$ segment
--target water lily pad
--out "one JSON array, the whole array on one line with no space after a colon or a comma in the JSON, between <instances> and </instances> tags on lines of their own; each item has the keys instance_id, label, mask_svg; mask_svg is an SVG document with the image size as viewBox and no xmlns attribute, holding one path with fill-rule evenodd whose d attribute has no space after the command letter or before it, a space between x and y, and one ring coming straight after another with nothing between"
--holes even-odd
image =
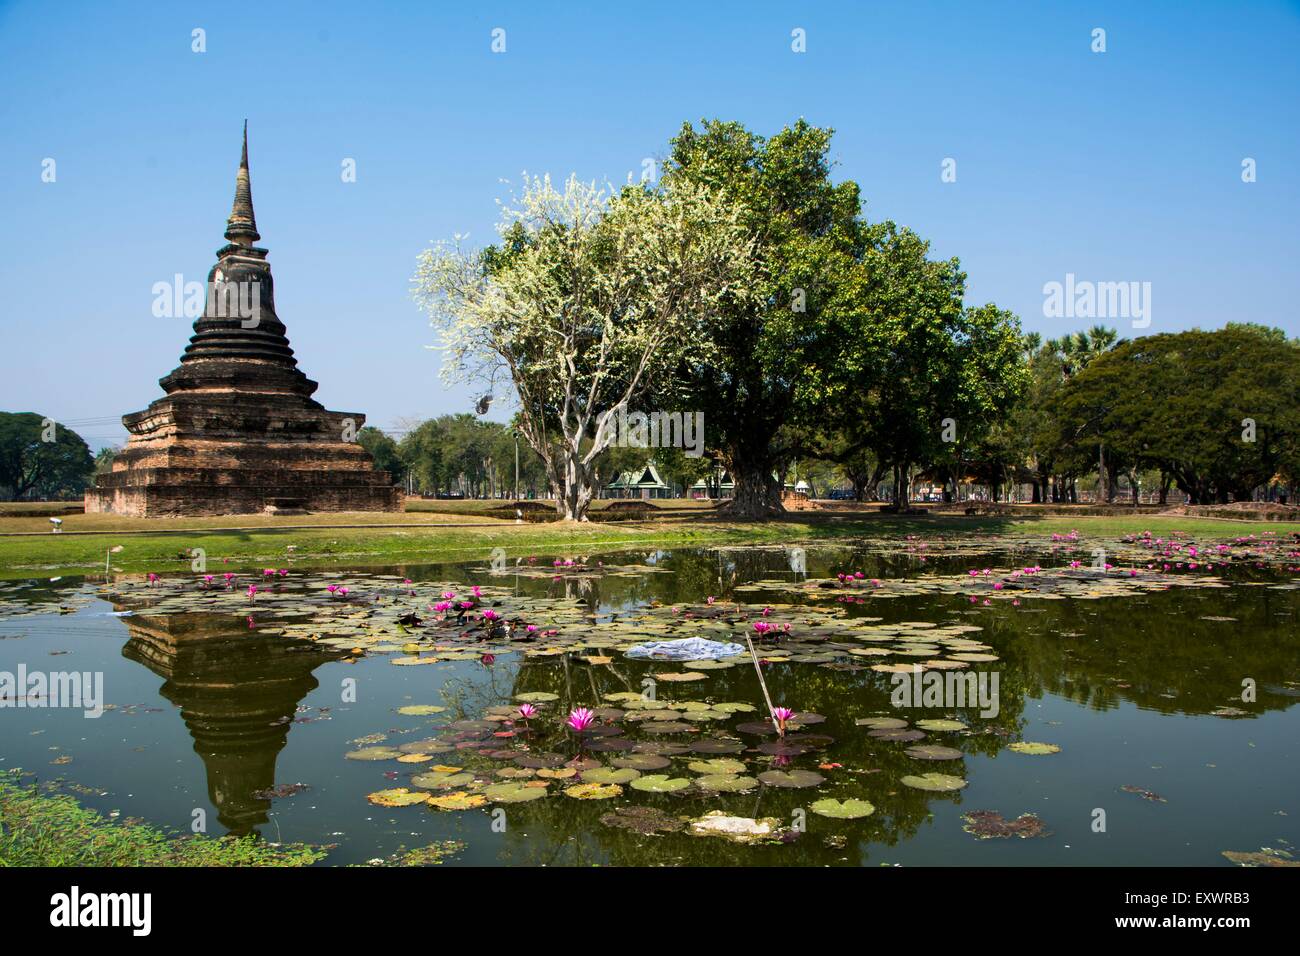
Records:
<instances>
[{"instance_id":1,"label":"water lily pad","mask_svg":"<svg viewBox=\"0 0 1300 956\"><path fill-rule=\"evenodd\" d=\"M581 783L567 787L564 791L565 795L575 799L590 800L608 799L620 796L623 792L623 788L615 784Z\"/></svg>"},{"instance_id":2,"label":"water lily pad","mask_svg":"<svg viewBox=\"0 0 1300 956\"><path fill-rule=\"evenodd\" d=\"M949 760L958 759L963 756L963 752L959 749L930 744L909 747L903 752L907 755L916 759L931 760Z\"/></svg>"},{"instance_id":3,"label":"water lily pad","mask_svg":"<svg viewBox=\"0 0 1300 956\"><path fill-rule=\"evenodd\" d=\"M519 766L533 769L552 768L563 766L566 760L562 755L551 753L529 753L520 755L514 758L514 762Z\"/></svg>"},{"instance_id":4,"label":"water lily pad","mask_svg":"<svg viewBox=\"0 0 1300 956\"><path fill-rule=\"evenodd\" d=\"M372 746L349 752L345 754L346 759L365 761L375 761L395 759L402 755L402 751L393 747Z\"/></svg>"},{"instance_id":5,"label":"water lily pad","mask_svg":"<svg viewBox=\"0 0 1300 956\"><path fill-rule=\"evenodd\" d=\"M487 798L482 794L460 791L454 793L432 796L426 795L428 804L437 809L445 811L459 811L479 808L487 804Z\"/></svg>"},{"instance_id":6,"label":"water lily pad","mask_svg":"<svg viewBox=\"0 0 1300 956\"><path fill-rule=\"evenodd\" d=\"M925 732L917 729L879 729L868 732L868 736L877 739L892 741L913 741L923 739L927 736Z\"/></svg>"},{"instance_id":7,"label":"water lily pad","mask_svg":"<svg viewBox=\"0 0 1300 956\"><path fill-rule=\"evenodd\" d=\"M533 778L536 773L533 769L517 767L505 767L495 771L496 776L509 780L516 780L529 779Z\"/></svg>"},{"instance_id":8,"label":"water lily pad","mask_svg":"<svg viewBox=\"0 0 1300 956\"><path fill-rule=\"evenodd\" d=\"M694 781L695 785L701 789L724 792L740 792L753 789L759 785L759 781L755 778L736 774L710 774L697 777Z\"/></svg>"},{"instance_id":9,"label":"water lily pad","mask_svg":"<svg viewBox=\"0 0 1300 956\"><path fill-rule=\"evenodd\" d=\"M367 799L373 804L385 807L395 807L408 806L426 802L429 798L429 794L421 792L414 792L406 788L394 788L368 794Z\"/></svg>"},{"instance_id":10,"label":"water lily pad","mask_svg":"<svg viewBox=\"0 0 1300 956\"><path fill-rule=\"evenodd\" d=\"M547 795L547 790L543 787L531 786L527 783L516 781L510 781L502 783L490 785L484 789L483 794L487 799L500 803L517 803L528 802L542 798Z\"/></svg>"},{"instance_id":11,"label":"water lily pad","mask_svg":"<svg viewBox=\"0 0 1300 956\"><path fill-rule=\"evenodd\" d=\"M692 732L698 730L695 726L689 723L674 721L652 721L647 723L641 728L645 733L656 734L670 734Z\"/></svg>"},{"instance_id":12,"label":"water lily pad","mask_svg":"<svg viewBox=\"0 0 1300 956\"><path fill-rule=\"evenodd\" d=\"M522 702L533 703L543 703L552 702L559 699L559 695L554 693L548 692L537 691L535 692L528 692L514 695L514 699Z\"/></svg>"},{"instance_id":13,"label":"water lily pad","mask_svg":"<svg viewBox=\"0 0 1300 956\"><path fill-rule=\"evenodd\" d=\"M738 760L723 758L717 758L709 760L693 761L688 764L689 769L699 774L705 775L722 774L740 774L746 769L745 764Z\"/></svg>"},{"instance_id":14,"label":"water lily pad","mask_svg":"<svg viewBox=\"0 0 1300 956\"><path fill-rule=\"evenodd\" d=\"M901 783L915 789L937 792L949 792L959 790L967 786L967 781L959 777L935 772L918 775L906 775L901 778Z\"/></svg>"},{"instance_id":15,"label":"water lily pad","mask_svg":"<svg viewBox=\"0 0 1300 956\"><path fill-rule=\"evenodd\" d=\"M817 786L826 780L823 776L811 771L797 769L789 771L770 770L759 774L758 779L765 785L786 788L801 788Z\"/></svg>"},{"instance_id":16,"label":"water lily pad","mask_svg":"<svg viewBox=\"0 0 1300 956\"><path fill-rule=\"evenodd\" d=\"M636 790L655 793L673 792L687 788L691 785L691 781L684 778L670 778L663 774L653 774L640 777L631 781L631 787Z\"/></svg>"},{"instance_id":17,"label":"water lily pad","mask_svg":"<svg viewBox=\"0 0 1300 956\"><path fill-rule=\"evenodd\" d=\"M537 777L548 779L567 779L577 776L578 770L571 767L560 767L558 768L548 768L538 769L536 772Z\"/></svg>"},{"instance_id":18,"label":"water lily pad","mask_svg":"<svg viewBox=\"0 0 1300 956\"><path fill-rule=\"evenodd\" d=\"M706 679L707 674L694 671L687 671L683 672L671 672L655 673L653 676L656 680L670 682L688 682Z\"/></svg>"},{"instance_id":19,"label":"water lily pad","mask_svg":"<svg viewBox=\"0 0 1300 956\"><path fill-rule=\"evenodd\" d=\"M894 730L903 729L908 726L908 721L899 718L885 717L869 717L855 720L855 725L868 727L878 730Z\"/></svg>"},{"instance_id":20,"label":"water lily pad","mask_svg":"<svg viewBox=\"0 0 1300 956\"><path fill-rule=\"evenodd\" d=\"M827 798L810 803L809 809L816 814L827 817L841 819L855 819L869 816L875 812L875 806L868 801L857 799L850 799L843 801Z\"/></svg>"},{"instance_id":21,"label":"water lily pad","mask_svg":"<svg viewBox=\"0 0 1300 956\"><path fill-rule=\"evenodd\" d=\"M454 745L434 737L421 740L408 742L398 745L397 750L403 753L416 753L434 755L451 751L455 749Z\"/></svg>"},{"instance_id":22,"label":"water lily pad","mask_svg":"<svg viewBox=\"0 0 1300 956\"><path fill-rule=\"evenodd\" d=\"M610 762L613 767L630 768L641 771L650 771L662 769L670 766L671 762L667 757L655 754L634 753L629 756L613 758Z\"/></svg>"},{"instance_id":23,"label":"water lily pad","mask_svg":"<svg viewBox=\"0 0 1300 956\"><path fill-rule=\"evenodd\" d=\"M915 726L921 730L941 732L952 731L958 731L967 729L965 724L959 721L946 719L924 719L915 721Z\"/></svg>"},{"instance_id":24,"label":"water lily pad","mask_svg":"<svg viewBox=\"0 0 1300 956\"><path fill-rule=\"evenodd\" d=\"M692 753L709 754L716 754L739 753L744 750L744 746L740 741L717 738L703 738L692 742L683 752L687 749Z\"/></svg>"},{"instance_id":25,"label":"water lily pad","mask_svg":"<svg viewBox=\"0 0 1300 956\"><path fill-rule=\"evenodd\" d=\"M637 779L640 775L640 771L632 768L598 767L594 769L582 771L581 776L583 782L604 784L620 784L629 783Z\"/></svg>"},{"instance_id":26,"label":"water lily pad","mask_svg":"<svg viewBox=\"0 0 1300 956\"><path fill-rule=\"evenodd\" d=\"M409 705L397 708L397 713L408 716L427 716L445 712L446 707L433 705Z\"/></svg>"},{"instance_id":27,"label":"water lily pad","mask_svg":"<svg viewBox=\"0 0 1300 956\"><path fill-rule=\"evenodd\" d=\"M435 772L413 775L411 781L412 785L421 789L444 790L450 790L465 786L473 782L475 778L474 774L469 772L449 773Z\"/></svg>"},{"instance_id":28,"label":"water lily pad","mask_svg":"<svg viewBox=\"0 0 1300 956\"><path fill-rule=\"evenodd\" d=\"M1046 755L1058 753L1061 749L1058 745L1047 743L1024 741L1019 741L1008 744L1008 749L1018 753L1034 755Z\"/></svg>"}]
</instances>

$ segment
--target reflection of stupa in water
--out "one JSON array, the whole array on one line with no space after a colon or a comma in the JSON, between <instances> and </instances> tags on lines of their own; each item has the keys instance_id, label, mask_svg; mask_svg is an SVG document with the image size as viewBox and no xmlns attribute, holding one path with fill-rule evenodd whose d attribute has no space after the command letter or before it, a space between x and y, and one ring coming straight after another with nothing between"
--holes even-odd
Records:
<instances>
[{"instance_id":1,"label":"reflection of stupa in water","mask_svg":"<svg viewBox=\"0 0 1300 956\"><path fill-rule=\"evenodd\" d=\"M274 787L276 760L285 743L297 706L318 684L311 671L340 655L313 642L260 634L235 618L207 614L124 617L130 636L122 655L144 665L166 680L159 693L178 706L206 770L209 796L221 822L230 832L241 835L267 822L271 801L253 794Z\"/></svg>"}]
</instances>

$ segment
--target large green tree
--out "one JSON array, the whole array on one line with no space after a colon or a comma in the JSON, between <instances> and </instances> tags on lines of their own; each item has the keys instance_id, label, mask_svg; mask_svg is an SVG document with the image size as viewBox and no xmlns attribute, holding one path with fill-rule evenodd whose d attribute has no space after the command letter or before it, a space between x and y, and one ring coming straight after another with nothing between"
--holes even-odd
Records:
<instances>
[{"instance_id":1,"label":"large green tree","mask_svg":"<svg viewBox=\"0 0 1300 956\"><path fill-rule=\"evenodd\" d=\"M387 472L396 481L401 481L405 472L396 441L380 429L372 426L365 426L357 433L357 440L370 454L377 468Z\"/></svg>"},{"instance_id":2,"label":"large green tree","mask_svg":"<svg viewBox=\"0 0 1300 956\"><path fill-rule=\"evenodd\" d=\"M1007 414L1026 386L1018 318L992 304L976 307L964 306L965 276L957 259L931 260L928 243L911 231L889 222L871 225L862 259L851 267L833 304L830 334L839 349L825 376L826 396L819 419L829 424L819 454L841 463L860 495L892 470L894 503L901 508L908 499L913 466L924 465L951 482L964 471L992 427Z\"/></svg>"},{"instance_id":3,"label":"large green tree","mask_svg":"<svg viewBox=\"0 0 1300 956\"><path fill-rule=\"evenodd\" d=\"M562 519L583 521L595 490L598 459L616 439L609 425L649 393L654 381L684 354L707 346L700 330L719 307L752 294L750 242L733 208L716 195L689 182L675 182L656 189L631 185L613 193L571 178L560 191L547 179L527 181L518 208L507 209L500 225L502 244L474 253L442 245L421 255L415 278L415 298L444 332L445 372L452 378L508 378L518 398L517 429L546 464Z\"/></svg>"},{"instance_id":4,"label":"large green tree","mask_svg":"<svg viewBox=\"0 0 1300 956\"><path fill-rule=\"evenodd\" d=\"M840 347L831 331L834 305L846 276L865 248L866 238L857 184L831 182L829 148L832 132L801 121L766 139L736 123L713 120L683 127L673 143L663 179L670 184L690 182L721 194L754 238L758 266L753 295L723 299L705 326L708 347L683 356L671 382L705 415L707 452L730 473L735 485L732 508L739 515L759 516L782 511L779 475L796 456L827 397L827 380Z\"/></svg>"},{"instance_id":5,"label":"large green tree","mask_svg":"<svg viewBox=\"0 0 1300 956\"><path fill-rule=\"evenodd\" d=\"M25 497L54 498L82 492L96 466L86 443L77 433L35 413L0 412L0 494L14 500Z\"/></svg>"},{"instance_id":6,"label":"large green tree","mask_svg":"<svg viewBox=\"0 0 1300 956\"><path fill-rule=\"evenodd\" d=\"M1194 504L1248 500L1256 489L1274 484L1293 485L1300 476L1300 344L1278 331L1245 324L1229 324L1225 329L1147 336L1123 343L1093 359L1067 382L1060 402L1063 426L1081 441L1103 444L1136 468L1160 468Z\"/></svg>"}]
</instances>

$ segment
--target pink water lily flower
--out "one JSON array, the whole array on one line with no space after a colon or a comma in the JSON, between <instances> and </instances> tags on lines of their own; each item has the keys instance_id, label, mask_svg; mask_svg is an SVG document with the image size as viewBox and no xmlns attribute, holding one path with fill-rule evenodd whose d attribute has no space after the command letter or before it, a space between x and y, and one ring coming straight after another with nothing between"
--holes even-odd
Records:
<instances>
[{"instance_id":1,"label":"pink water lily flower","mask_svg":"<svg viewBox=\"0 0 1300 956\"><path fill-rule=\"evenodd\" d=\"M594 721L595 717L594 713L590 709L580 707L572 710L565 723L573 730L580 733L586 730Z\"/></svg>"},{"instance_id":2,"label":"pink water lily flower","mask_svg":"<svg viewBox=\"0 0 1300 956\"><path fill-rule=\"evenodd\" d=\"M538 712L536 706L530 703L523 703L518 708L518 712L521 718L525 720L529 719L535 716Z\"/></svg>"},{"instance_id":3,"label":"pink water lily flower","mask_svg":"<svg viewBox=\"0 0 1300 956\"><path fill-rule=\"evenodd\" d=\"M500 618L500 616L495 610L488 609L483 611L482 615L484 619L490 622L494 622Z\"/></svg>"},{"instance_id":4,"label":"pink water lily flower","mask_svg":"<svg viewBox=\"0 0 1300 956\"><path fill-rule=\"evenodd\" d=\"M249 585L248 591L247 593L250 600L255 600L255 597L258 591L257 585Z\"/></svg>"},{"instance_id":5,"label":"pink water lily flower","mask_svg":"<svg viewBox=\"0 0 1300 956\"><path fill-rule=\"evenodd\" d=\"M786 723L794 717L795 713L792 709L783 706L772 708L772 716L777 721L779 733L784 735L786 728Z\"/></svg>"}]
</instances>

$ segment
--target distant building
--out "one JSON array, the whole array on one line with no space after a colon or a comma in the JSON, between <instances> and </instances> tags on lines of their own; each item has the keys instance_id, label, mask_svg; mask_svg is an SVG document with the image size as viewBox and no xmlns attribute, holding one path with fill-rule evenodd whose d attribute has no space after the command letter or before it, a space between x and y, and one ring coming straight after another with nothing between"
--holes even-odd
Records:
<instances>
[{"instance_id":1,"label":"distant building","mask_svg":"<svg viewBox=\"0 0 1300 956\"><path fill-rule=\"evenodd\" d=\"M606 496L610 498L639 498L646 499L674 497L673 489L659 476L654 462L650 462L642 469L621 474L606 486Z\"/></svg>"},{"instance_id":2,"label":"distant building","mask_svg":"<svg viewBox=\"0 0 1300 956\"><path fill-rule=\"evenodd\" d=\"M692 485L689 491L689 497L693 499L706 498L711 496L713 489L716 489L718 498L731 498L734 493L734 482L728 473L724 471L716 482L711 485L703 479L699 480Z\"/></svg>"}]
</instances>

